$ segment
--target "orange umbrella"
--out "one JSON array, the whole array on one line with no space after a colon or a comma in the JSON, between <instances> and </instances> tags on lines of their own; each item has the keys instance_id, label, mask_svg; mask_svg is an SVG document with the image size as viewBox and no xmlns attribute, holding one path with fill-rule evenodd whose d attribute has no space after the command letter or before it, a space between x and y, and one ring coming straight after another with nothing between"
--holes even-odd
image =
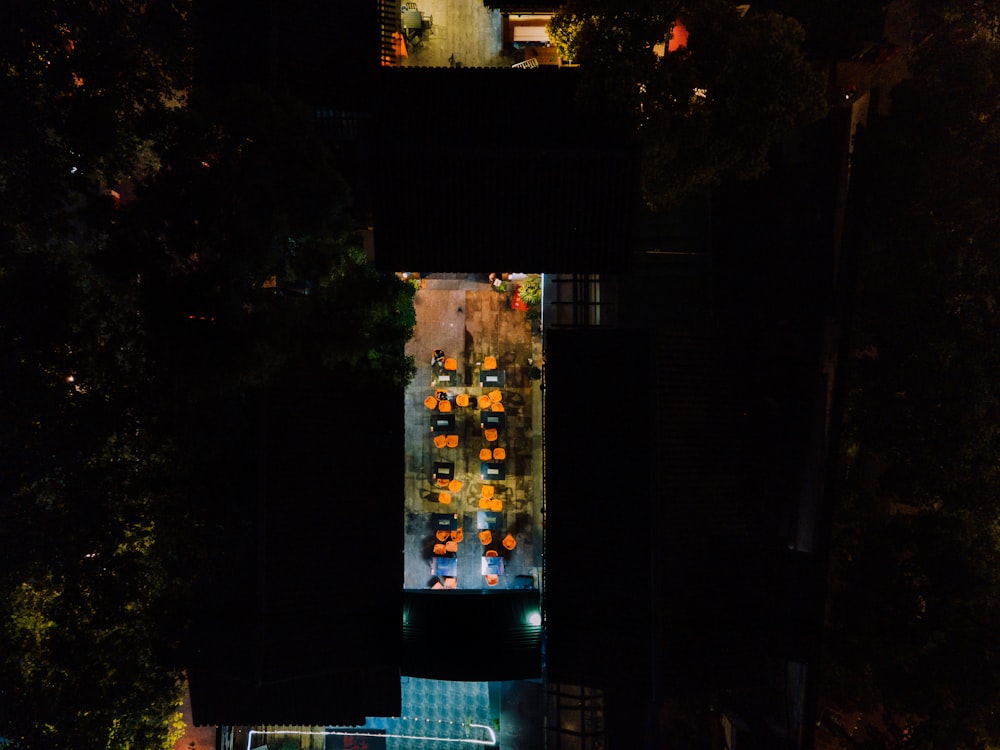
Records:
<instances>
[{"instance_id":1,"label":"orange umbrella","mask_svg":"<svg viewBox=\"0 0 1000 750\"><path fill-rule=\"evenodd\" d=\"M394 31L392 35L392 40L394 51L397 57L408 57L408 53L403 35L398 31Z\"/></svg>"},{"instance_id":2,"label":"orange umbrella","mask_svg":"<svg viewBox=\"0 0 1000 750\"><path fill-rule=\"evenodd\" d=\"M687 46L689 33L685 25L678 18L672 27L667 51L671 53Z\"/></svg>"}]
</instances>

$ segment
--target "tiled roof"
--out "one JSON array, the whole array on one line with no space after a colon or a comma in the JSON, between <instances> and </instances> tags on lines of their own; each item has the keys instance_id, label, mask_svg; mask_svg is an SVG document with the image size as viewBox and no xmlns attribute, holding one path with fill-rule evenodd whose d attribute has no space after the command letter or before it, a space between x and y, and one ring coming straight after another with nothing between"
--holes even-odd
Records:
<instances>
[{"instance_id":1,"label":"tiled roof","mask_svg":"<svg viewBox=\"0 0 1000 750\"><path fill-rule=\"evenodd\" d=\"M333 101L339 109L364 110L371 91L372 75L378 65L379 35L379 3L374 0L341 0L325 3L308 0L271 0L267 31L271 82L279 89L313 105L325 105Z\"/></svg>"},{"instance_id":2,"label":"tiled roof","mask_svg":"<svg viewBox=\"0 0 1000 750\"><path fill-rule=\"evenodd\" d=\"M556 2L545 2L545 0L484 0L484 5L492 9L500 10L503 13L552 13L556 11L562 3Z\"/></svg>"},{"instance_id":3,"label":"tiled roof","mask_svg":"<svg viewBox=\"0 0 1000 750\"><path fill-rule=\"evenodd\" d=\"M547 335L545 432L546 454L546 522L545 591L548 677L554 682L602 687L607 693L606 721L615 745L641 747L647 727L641 715L647 704L652 671L651 636L655 629L652 550L663 530L650 522L653 471L650 440L654 422L649 368L643 353L649 349L648 336L641 332L612 331L554 330Z\"/></svg>"},{"instance_id":4,"label":"tiled roof","mask_svg":"<svg viewBox=\"0 0 1000 750\"><path fill-rule=\"evenodd\" d=\"M221 617L217 638L208 642L190 675L195 721L200 724L362 724L366 715L397 715L399 710L399 656L402 565L398 513L403 471L401 451L385 448L402 443L402 393L373 389L364 379L329 376L310 369L291 373L273 388L261 457L264 494L257 518L240 519L249 529L242 546L231 554L245 556L253 594Z\"/></svg>"},{"instance_id":5,"label":"tiled roof","mask_svg":"<svg viewBox=\"0 0 1000 750\"><path fill-rule=\"evenodd\" d=\"M387 68L381 71L373 142L375 261L384 270L461 271L491 263L510 268L547 271L608 272L622 268L634 206L636 179L635 150L624 126L609 116L583 112L576 101L577 75L571 70L456 69Z\"/></svg>"},{"instance_id":6,"label":"tiled roof","mask_svg":"<svg viewBox=\"0 0 1000 750\"><path fill-rule=\"evenodd\" d=\"M775 509L764 502L754 438L763 441L747 411L745 362L748 344L705 327L701 330L550 330L547 335L545 432L546 454L546 543L545 576L549 676L554 681L606 687L608 732L620 740L644 722L642 685L731 678L737 673L754 676L767 640L768 617L779 591L771 578L781 569L773 552L761 542L777 535Z\"/></svg>"}]
</instances>

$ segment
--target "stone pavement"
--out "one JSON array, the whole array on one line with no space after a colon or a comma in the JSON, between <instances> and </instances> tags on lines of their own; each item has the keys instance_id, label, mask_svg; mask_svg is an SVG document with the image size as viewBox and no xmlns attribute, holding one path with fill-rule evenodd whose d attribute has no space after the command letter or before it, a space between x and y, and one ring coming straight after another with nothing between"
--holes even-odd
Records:
<instances>
[{"instance_id":1,"label":"stone pavement","mask_svg":"<svg viewBox=\"0 0 1000 750\"><path fill-rule=\"evenodd\" d=\"M490 483L503 503L503 525L490 546L504 558L505 572L496 588L512 587L516 575L529 575L540 585L542 558L541 392L538 381L529 379L530 361L541 363L541 335L523 312L510 309L510 294L494 292L483 275L433 274L425 278L425 287L415 294L416 326L405 352L414 357L417 371L405 394L405 505L404 588L427 588L433 583L434 512L459 513L464 534L457 553L459 589L488 589L481 572L482 547L476 526L482 485ZM458 361L458 385L445 387L452 402L458 393L468 393L472 406L454 408L458 448L435 448L430 430L431 412L423 402L437 387L431 365L432 352L439 347ZM507 379L501 391L507 423L496 443L488 444L483 435L476 399L493 388L484 388L478 381L485 356L494 356ZM464 484L448 506L435 501L440 491L432 479L434 461L454 462L456 478ZM483 482L480 478L479 449L500 446L507 450L505 481ZM507 531L516 537L517 547L509 552L498 543Z\"/></svg>"},{"instance_id":2,"label":"stone pavement","mask_svg":"<svg viewBox=\"0 0 1000 750\"><path fill-rule=\"evenodd\" d=\"M422 34L420 45L408 45L408 56L401 59L401 65L405 67L449 67L452 63L467 67L510 67L511 61L502 55L502 21L500 12L485 7L481 0L417 0L417 8L426 16L431 17L432 21Z\"/></svg>"}]
</instances>

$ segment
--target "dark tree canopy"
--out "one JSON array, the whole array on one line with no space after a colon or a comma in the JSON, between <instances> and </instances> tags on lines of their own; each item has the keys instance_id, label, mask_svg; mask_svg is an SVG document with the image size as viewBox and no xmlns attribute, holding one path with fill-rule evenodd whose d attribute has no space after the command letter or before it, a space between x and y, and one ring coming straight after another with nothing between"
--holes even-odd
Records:
<instances>
[{"instance_id":1,"label":"dark tree canopy","mask_svg":"<svg viewBox=\"0 0 1000 750\"><path fill-rule=\"evenodd\" d=\"M725 0L702 0L692 3L616 3L611 0L578 0L565 4L550 22L549 31L565 56L581 64L589 96L633 115L642 152L642 184L645 201L653 208L666 208L725 179L757 177L766 170L769 150L796 127L818 120L826 112L826 91L823 76L803 55L804 31L795 20L772 13L739 13L734 4ZM678 20L688 32L687 45L669 53L664 49Z\"/></svg>"},{"instance_id":2,"label":"dark tree canopy","mask_svg":"<svg viewBox=\"0 0 1000 750\"><path fill-rule=\"evenodd\" d=\"M0 100L4 109L0 123L0 219L48 227L62 219L66 201L92 189L94 183L114 183L123 178L140 178L156 169L151 145L158 132L161 115L182 101L190 79L191 56L188 1L135 3L122 0L98 3L10 0L0 10Z\"/></svg>"},{"instance_id":3,"label":"dark tree canopy","mask_svg":"<svg viewBox=\"0 0 1000 750\"><path fill-rule=\"evenodd\" d=\"M269 382L285 363L306 359L331 368L351 368L355 376L402 386L414 370L403 349L414 327L413 286L375 271L366 259L349 217L350 198L306 107L279 95L239 86L223 101L203 96L191 77L186 2L6 3L0 11L0 72L3 132L0 151L0 445L0 736L17 748L106 747L171 747L176 735L186 632L192 621L191 590L214 564L210 541L233 496L253 491L258 406ZM121 207L98 200L98 188L121 184Z\"/></svg>"},{"instance_id":4,"label":"dark tree canopy","mask_svg":"<svg viewBox=\"0 0 1000 750\"><path fill-rule=\"evenodd\" d=\"M169 546L179 542L173 532L191 516L180 501L171 448L153 428L155 394L150 387L152 374L135 308L135 287L115 284L93 270L92 244L81 244L56 243L44 248L20 246L4 256L0 278L1 396L7 408L2 440L5 470L0 485L0 542L4 563L0 568L0 681L5 699L0 704L0 732L20 747L58 747L84 741L163 746L171 742L170 722L178 707L178 674L171 655L177 637L160 607L182 569L170 564Z\"/></svg>"},{"instance_id":5,"label":"dark tree canopy","mask_svg":"<svg viewBox=\"0 0 1000 750\"><path fill-rule=\"evenodd\" d=\"M1000 285L1000 200L997 195L1000 81L1000 51L993 22L978 4L924 20L939 31L921 46L912 66L914 77L893 89L891 115L877 120L859 138L856 159L858 186L859 297L853 333L855 360L847 406L845 457L851 467L835 529L827 691L830 701L871 712L882 708L915 724L913 747L982 748L1000 743L1000 661L1000 526L1000 476L997 460L1000 450L1000 313L995 298Z\"/></svg>"}]
</instances>

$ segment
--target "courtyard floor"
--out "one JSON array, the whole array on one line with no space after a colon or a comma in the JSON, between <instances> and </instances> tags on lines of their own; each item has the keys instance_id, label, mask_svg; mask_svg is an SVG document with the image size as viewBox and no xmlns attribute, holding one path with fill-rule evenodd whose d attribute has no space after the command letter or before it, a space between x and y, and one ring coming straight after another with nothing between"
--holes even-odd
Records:
<instances>
[{"instance_id":1,"label":"courtyard floor","mask_svg":"<svg viewBox=\"0 0 1000 750\"><path fill-rule=\"evenodd\" d=\"M464 537L453 556L457 559L457 587L463 589L512 588L518 576L530 576L536 588L541 582L542 550L542 409L540 381L529 378L530 367L543 361L541 335L525 313L510 308L510 294L492 291L485 274L431 274L415 296L416 326L405 352L415 358L416 373L405 393L405 499L404 588L427 588L443 577L434 572L435 514L456 514ZM486 356L495 357L506 381L501 389L506 423L496 442L486 442L476 399L495 388L479 385L483 362ZM458 394L468 394L471 406L453 408L458 447L435 447L430 422L438 410L429 410L423 402L438 389L445 390L452 404ZM477 523L483 485L490 485L503 506L491 545L482 545L478 537ZM506 477L501 481L482 481L480 451L498 447L506 449ZM441 491L432 475L437 461L453 462L455 477L463 485L446 506L438 501ZM430 363L435 349L441 349L458 363L454 384L440 384ZM485 549L495 549L505 565L496 587L488 587L480 566ZM506 550L499 542L509 532L516 540L515 550Z\"/></svg>"},{"instance_id":2,"label":"courtyard floor","mask_svg":"<svg viewBox=\"0 0 1000 750\"><path fill-rule=\"evenodd\" d=\"M400 60L402 67L448 67L455 64L465 67L510 67L511 61L502 54L502 19L499 11L489 9L479 0L418 0L417 5L420 12L431 20L422 33L420 43L408 45L408 55Z\"/></svg>"}]
</instances>

